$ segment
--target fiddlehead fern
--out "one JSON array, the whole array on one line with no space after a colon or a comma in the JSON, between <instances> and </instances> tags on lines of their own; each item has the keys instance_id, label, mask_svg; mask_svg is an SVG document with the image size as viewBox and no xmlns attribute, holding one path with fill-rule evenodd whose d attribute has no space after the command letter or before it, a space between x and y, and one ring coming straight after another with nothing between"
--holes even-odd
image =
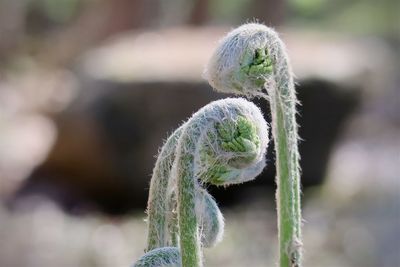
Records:
<instances>
[{"instance_id":1,"label":"fiddlehead fern","mask_svg":"<svg viewBox=\"0 0 400 267\"><path fill-rule=\"evenodd\" d=\"M293 77L285 47L275 31L261 24L252 23L243 25L229 33L221 42L208 64L204 75L214 89L218 91L243 95L251 97L264 97L270 101L272 117L272 128L276 151L277 181L278 188L277 192L278 220L280 247L280 267L301 266L301 225L299 157L297 145L298 141L296 118L296 106L297 100L293 81Z\"/></svg>"},{"instance_id":2,"label":"fiddlehead fern","mask_svg":"<svg viewBox=\"0 0 400 267\"><path fill-rule=\"evenodd\" d=\"M243 99L226 99L213 102L204 107L195 114L173 134L176 138L168 140L160 155L173 155L166 152L166 147L174 151L174 163L170 169L170 160L165 161L168 171L156 171L168 176L169 189L162 192L161 198L176 199L175 204L177 211L177 219L168 220L166 214L170 214L163 205L161 210L153 214L164 214L164 218L154 223L162 222L163 226L155 228L163 230L162 236L169 236L170 240L180 240L171 242L176 244L180 252L180 263L172 266L188 266L193 267L202 266L202 258L201 247L211 246L221 239L223 228L223 218L214 200L201 185L207 183L226 186L230 184L241 183L253 179L261 172L265 165L265 153L268 142L268 127L259 109L253 104ZM149 258L153 260L154 255L160 255L159 248L155 248L143 256L136 264L144 262L149 262ZM177 236L175 239L175 230L165 230L168 225L177 225ZM165 184L165 181L161 183L152 181L151 186ZM157 162L161 167L163 159L159 158ZM148 266L171 266L170 265L150 265ZM152 179L160 179L157 174ZM175 259L173 254L167 259ZM174 204L170 204L169 208L173 208ZM152 208L159 208L157 204ZM148 202L153 204L159 201ZM162 257L167 257L162 252ZM166 242L156 241L160 243Z\"/></svg>"}]
</instances>

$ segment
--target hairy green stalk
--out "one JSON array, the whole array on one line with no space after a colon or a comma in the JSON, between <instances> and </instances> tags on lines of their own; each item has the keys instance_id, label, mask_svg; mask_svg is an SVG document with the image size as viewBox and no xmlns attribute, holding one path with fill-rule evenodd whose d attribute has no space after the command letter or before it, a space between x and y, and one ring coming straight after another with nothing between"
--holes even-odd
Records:
<instances>
[{"instance_id":1,"label":"hairy green stalk","mask_svg":"<svg viewBox=\"0 0 400 267\"><path fill-rule=\"evenodd\" d=\"M167 191L169 186L171 168L175 158L175 149L183 127L180 127L168 138L158 156L153 172L152 179L151 179L147 213L148 215L148 235L146 252L158 248L174 244L169 244L169 237L167 233L168 222L167 221L167 217L172 215L172 209L170 206L172 204L167 195Z\"/></svg>"},{"instance_id":2,"label":"hairy green stalk","mask_svg":"<svg viewBox=\"0 0 400 267\"><path fill-rule=\"evenodd\" d=\"M198 111L169 138L161 151L154 170L151 185L148 210L149 218L149 237L148 252L133 266L171 266L198 267L202 266L202 248L215 245L222 237L224 223L222 215L215 201L202 186L203 182L225 186L252 180L261 172L265 165L265 153L268 142L268 127L260 111L254 104L243 99L226 99L213 102ZM180 260L176 263L176 251L178 251ZM154 248L155 244L160 244L163 246ZM171 251L170 255L164 251Z\"/></svg>"},{"instance_id":3,"label":"hairy green stalk","mask_svg":"<svg viewBox=\"0 0 400 267\"><path fill-rule=\"evenodd\" d=\"M205 77L216 91L245 95L251 97L263 97L269 100L271 106L272 120L272 130L275 144L277 176L277 200L280 258L279 262L281 267L301 266L302 247L301 236L300 173L298 146L298 137L296 119L296 106L297 102L293 80L293 76L283 42L279 38L277 33L271 29L261 24L252 23L243 25L229 33L221 42L210 61L205 72Z\"/></svg>"}]
</instances>

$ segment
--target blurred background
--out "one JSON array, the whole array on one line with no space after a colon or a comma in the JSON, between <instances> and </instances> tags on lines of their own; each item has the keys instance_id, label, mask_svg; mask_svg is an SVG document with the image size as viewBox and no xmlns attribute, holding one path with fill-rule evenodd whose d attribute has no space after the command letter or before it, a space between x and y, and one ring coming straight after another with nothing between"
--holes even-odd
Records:
<instances>
[{"instance_id":1,"label":"blurred background","mask_svg":"<svg viewBox=\"0 0 400 267\"><path fill-rule=\"evenodd\" d=\"M203 68L220 38L232 28L249 21L259 21L276 28L287 45L296 77L298 96L302 104L299 108L302 166L305 266L350 267L400 267L400 3L396 0L281 0L48 0L0 0L0 267L29 266L129 266L143 254L146 236L145 211L150 177L158 150L167 136L184 120L202 106L225 95L215 93L202 77ZM257 181L224 189L210 187L226 218L225 238L217 247L205 250L206 266L274 266L277 262L277 237L274 195L274 152L271 146L268 152L268 166ZM269 121L270 117L266 101L256 100Z\"/></svg>"}]
</instances>

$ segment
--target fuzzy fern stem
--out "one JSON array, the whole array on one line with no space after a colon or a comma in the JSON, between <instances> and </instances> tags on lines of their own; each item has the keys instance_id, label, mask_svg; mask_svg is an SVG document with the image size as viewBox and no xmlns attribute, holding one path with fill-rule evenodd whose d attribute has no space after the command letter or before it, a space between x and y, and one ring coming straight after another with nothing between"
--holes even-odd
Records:
<instances>
[{"instance_id":1,"label":"fuzzy fern stem","mask_svg":"<svg viewBox=\"0 0 400 267\"><path fill-rule=\"evenodd\" d=\"M171 212L172 208L170 207L171 203L168 198L168 192L167 192L169 185L171 168L175 158L175 149L183 127L180 127L168 138L158 156L153 172L152 179L151 179L147 213L148 213L148 235L146 252L158 248L168 246L169 238L167 231L168 223L167 219Z\"/></svg>"},{"instance_id":2,"label":"fuzzy fern stem","mask_svg":"<svg viewBox=\"0 0 400 267\"><path fill-rule=\"evenodd\" d=\"M243 95L250 97L263 97L269 100L271 106L272 120L272 131L275 144L277 176L277 199L280 265L282 267L297 267L301 266L302 247L301 236L300 176L297 127L296 120L296 106L297 102L293 80L293 77L285 47L275 31L263 25L255 23L249 23L241 26L229 33L221 42L208 64L204 75L214 89L218 91Z\"/></svg>"}]
</instances>

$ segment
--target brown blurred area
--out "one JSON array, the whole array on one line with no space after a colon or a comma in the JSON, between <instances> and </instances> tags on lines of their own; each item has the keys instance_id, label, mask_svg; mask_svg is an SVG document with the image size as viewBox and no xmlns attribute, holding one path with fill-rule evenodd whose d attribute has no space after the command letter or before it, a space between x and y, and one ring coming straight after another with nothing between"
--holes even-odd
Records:
<instances>
[{"instance_id":1,"label":"brown blurred area","mask_svg":"<svg viewBox=\"0 0 400 267\"><path fill-rule=\"evenodd\" d=\"M220 38L233 27L249 21L259 21L276 28L287 45L298 85L301 162L303 191L305 266L400 267L400 247L398 226L400 222L400 42L399 3L393 0L376 2L371 0L332 1L322 0L214 0L169 1L151 0L0 0L0 266L128 266L141 255L145 244L145 211L150 177L157 153L165 138L191 114L211 101L228 96L216 93L202 78L203 68ZM267 168L255 182L225 189L209 187L225 213L227 228L224 241L215 248L205 252L206 266L266 266L276 262L276 232L274 198L274 152L269 147ZM266 101L253 100L262 108L266 118L270 120Z\"/></svg>"}]
</instances>

